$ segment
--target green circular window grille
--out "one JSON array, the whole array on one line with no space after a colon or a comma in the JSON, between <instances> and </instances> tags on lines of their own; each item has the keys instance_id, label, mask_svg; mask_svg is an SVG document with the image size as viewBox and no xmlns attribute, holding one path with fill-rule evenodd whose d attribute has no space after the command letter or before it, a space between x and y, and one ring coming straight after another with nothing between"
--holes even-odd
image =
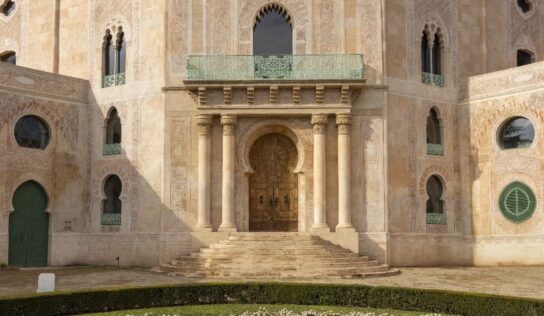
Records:
<instances>
[{"instance_id":1,"label":"green circular window grille","mask_svg":"<svg viewBox=\"0 0 544 316\"><path fill-rule=\"evenodd\" d=\"M520 223L529 219L533 214L536 208L536 199L534 193L528 186L520 182L513 182L506 187L501 193L499 201L502 214L509 220L515 223Z\"/></svg>"}]
</instances>

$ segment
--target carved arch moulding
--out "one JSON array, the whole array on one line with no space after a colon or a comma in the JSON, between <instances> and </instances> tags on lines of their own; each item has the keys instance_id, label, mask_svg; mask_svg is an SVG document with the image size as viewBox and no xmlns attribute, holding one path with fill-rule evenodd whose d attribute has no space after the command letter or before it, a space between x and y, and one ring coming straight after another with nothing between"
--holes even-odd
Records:
<instances>
[{"instance_id":1,"label":"carved arch moulding","mask_svg":"<svg viewBox=\"0 0 544 316\"><path fill-rule=\"evenodd\" d=\"M266 6L272 4L277 4L284 8L291 18L294 32L293 40L293 44L295 54L306 54L306 38L308 30L308 12L304 0L243 0L240 10L239 29L239 54L248 55L252 54L252 41L253 27L257 17L260 13L261 9Z\"/></svg>"}]
</instances>

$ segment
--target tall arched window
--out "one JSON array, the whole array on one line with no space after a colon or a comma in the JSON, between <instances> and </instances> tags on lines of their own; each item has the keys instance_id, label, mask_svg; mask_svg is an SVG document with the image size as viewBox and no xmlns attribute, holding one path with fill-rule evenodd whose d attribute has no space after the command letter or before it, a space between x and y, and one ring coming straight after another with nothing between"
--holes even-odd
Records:
<instances>
[{"instance_id":1,"label":"tall arched window","mask_svg":"<svg viewBox=\"0 0 544 316\"><path fill-rule=\"evenodd\" d=\"M527 50L519 49L521 50L517 50L517 67L522 66L530 64L534 62L534 55L531 51Z\"/></svg>"},{"instance_id":2,"label":"tall arched window","mask_svg":"<svg viewBox=\"0 0 544 316\"><path fill-rule=\"evenodd\" d=\"M117 175L110 175L105 179L103 191L105 198L103 201L102 210L101 225L120 225L121 223L122 202L120 198L122 190L122 183L120 179Z\"/></svg>"},{"instance_id":3,"label":"tall arched window","mask_svg":"<svg viewBox=\"0 0 544 316\"><path fill-rule=\"evenodd\" d=\"M443 36L441 28L437 27L434 25L425 25L421 40L421 48L422 82L426 84L431 84L442 87L444 85L443 68L442 64L443 62L443 52L444 48L443 43Z\"/></svg>"},{"instance_id":4,"label":"tall arched window","mask_svg":"<svg viewBox=\"0 0 544 316\"><path fill-rule=\"evenodd\" d=\"M115 155L121 153L121 136L122 132L121 121L116 108L112 108L109 112L108 116L106 120L105 129L105 143L103 153L105 155Z\"/></svg>"},{"instance_id":5,"label":"tall arched window","mask_svg":"<svg viewBox=\"0 0 544 316\"><path fill-rule=\"evenodd\" d=\"M290 55L293 53L292 32L292 26L291 19L286 10L280 5L272 3L262 8L256 18L256 21L254 25L253 42L253 55Z\"/></svg>"},{"instance_id":6,"label":"tall arched window","mask_svg":"<svg viewBox=\"0 0 544 316\"><path fill-rule=\"evenodd\" d=\"M109 29L107 29L104 37L103 48L103 86L104 88L116 85L122 85L126 82L125 78L126 48L125 35L121 27L118 27L115 37Z\"/></svg>"},{"instance_id":7,"label":"tall arched window","mask_svg":"<svg viewBox=\"0 0 544 316\"><path fill-rule=\"evenodd\" d=\"M441 44L439 32L440 32L440 28L436 34L435 34L433 43L432 58L432 73L436 75L441 75L441 53L442 49Z\"/></svg>"},{"instance_id":8,"label":"tall arched window","mask_svg":"<svg viewBox=\"0 0 544 316\"><path fill-rule=\"evenodd\" d=\"M429 112L427 119L426 129L427 143L427 153L433 155L443 155L444 151L442 141L442 137L441 124L437 110L433 107Z\"/></svg>"},{"instance_id":9,"label":"tall arched window","mask_svg":"<svg viewBox=\"0 0 544 316\"><path fill-rule=\"evenodd\" d=\"M0 55L0 60L1 62L5 62L11 64L16 65L16 53L12 51L8 51L1 54Z\"/></svg>"},{"instance_id":10,"label":"tall arched window","mask_svg":"<svg viewBox=\"0 0 544 316\"><path fill-rule=\"evenodd\" d=\"M426 204L427 224L446 224L446 218L444 212L444 202L442 199L443 191L443 185L441 179L437 175L433 175L427 180L426 189L428 197Z\"/></svg>"},{"instance_id":11,"label":"tall arched window","mask_svg":"<svg viewBox=\"0 0 544 316\"><path fill-rule=\"evenodd\" d=\"M423 31L421 42L421 54L422 72L425 73L431 73L430 54L429 45L427 37L427 32Z\"/></svg>"}]
</instances>

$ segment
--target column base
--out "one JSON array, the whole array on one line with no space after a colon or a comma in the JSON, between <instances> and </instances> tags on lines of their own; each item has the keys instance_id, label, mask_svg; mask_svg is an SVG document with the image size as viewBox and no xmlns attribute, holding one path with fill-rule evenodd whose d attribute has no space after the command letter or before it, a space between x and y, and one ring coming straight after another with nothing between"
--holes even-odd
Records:
<instances>
[{"instance_id":1,"label":"column base","mask_svg":"<svg viewBox=\"0 0 544 316\"><path fill-rule=\"evenodd\" d=\"M205 225L201 226L197 226L195 227L195 231L200 232L212 232L212 226L210 225Z\"/></svg>"},{"instance_id":2,"label":"column base","mask_svg":"<svg viewBox=\"0 0 544 316\"><path fill-rule=\"evenodd\" d=\"M325 225L326 226L320 226L312 227L311 229L311 233L330 233L330 229L329 227Z\"/></svg>"},{"instance_id":3,"label":"column base","mask_svg":"<svg viewBox=\"0 0 544 316\"><path fill-rule=\"evenodd\" d=\"M344 232L352 233L356 232L355 228L352 226L341 226L337 225L335 230L336 232L341 233L346 233Z\"/></svg>"},{"instance_id":4,"label":"column base","mask_svg":"<svg viewBox=\"0 0 544 316\"><path fill-rule=\"evenodd\" d=\"M218 229L219 232L237 232L237 228L235 226L231 226L223 227L220 226Z\"/></svg>"}]
</instances>

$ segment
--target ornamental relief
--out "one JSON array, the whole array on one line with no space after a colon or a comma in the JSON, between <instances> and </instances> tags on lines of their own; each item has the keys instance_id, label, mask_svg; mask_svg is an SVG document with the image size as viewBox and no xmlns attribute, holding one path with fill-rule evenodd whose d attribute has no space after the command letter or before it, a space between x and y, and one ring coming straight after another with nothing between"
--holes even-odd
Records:
<instances>
[{"instance_id":1,"label":"ornamental relief","mask_svg":"<svg viewBox=\"0 0 544 316\"><path fill-rule=\"evenodd\" d=\"M24 113L36 115L42 117L47 120L53 133L59 133L63 135L64 139L71 149L77 148L78 136L79 114L77 108L72 105L68 105L51 101L45 101L39 102L33 99L26 97L22 97L9 94L4 94L0 92L0 130L6 125L11 126L15 124L14 120ZM13 106L18 104L18 106Z\"/></svg>"},{"instance_id":2,"label":"ornamental relief","mask_svg":"<svg viewBox=\"0 0 544 316\"><path fill-rule=\"evenodd\" d=\"M169 25L173 25L174 29L171 33L172 35L172 60L171 71L174 73L185 73L185 62L188 51L189 29L189 1L183 0L176 0L173 4L173 10L175 13L174 21Z\"/></svg>"}]
</instances>

